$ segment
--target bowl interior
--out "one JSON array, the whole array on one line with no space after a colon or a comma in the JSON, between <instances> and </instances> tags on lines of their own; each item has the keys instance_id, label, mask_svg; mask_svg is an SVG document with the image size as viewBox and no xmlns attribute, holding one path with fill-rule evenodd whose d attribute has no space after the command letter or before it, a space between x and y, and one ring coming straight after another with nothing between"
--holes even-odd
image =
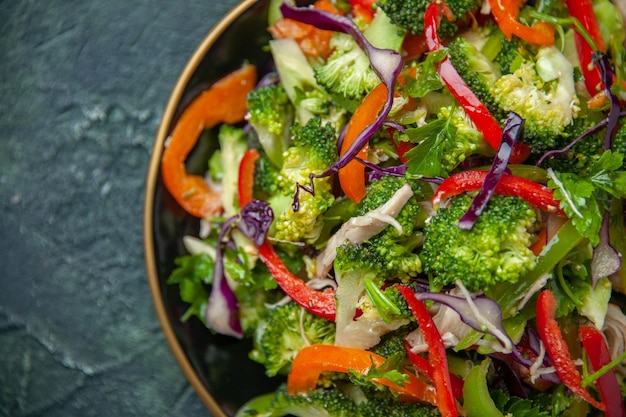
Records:
<instances>
[{"instance_id":1,"label":"bowl interior","mask_svg":"<svg viewBox=\"0 0 626 417\"><path fill-rule=\"evenodd\" d=\"M243 1L211 31L197 49L182 73L167 105L155 143L148 172L144 212L144 236L147 273L156 311L166 338L181 368L203 401L215 416L233 415L240 406L252 397L273 390L280 380L271 380L265 376L263 367L247 359L252 343L212 334L195 318L184 323L179 319L188 307L180 300L177 286L165 283L174 266L175 258L185 253L181 238L187 234L198 235L199 221L184 213L164 188L160 176L160 162L165 141L176 120L177 115L194 96L216 80L247 62L256 65L260 77L271 69L271 60L266 47L269 35L266 29L269 0L259 1ZM217 131L213 129L202 134L187 161L187 171L199 174L204 173L209 155L217 147Z\"/></svg>"}]
</instances>

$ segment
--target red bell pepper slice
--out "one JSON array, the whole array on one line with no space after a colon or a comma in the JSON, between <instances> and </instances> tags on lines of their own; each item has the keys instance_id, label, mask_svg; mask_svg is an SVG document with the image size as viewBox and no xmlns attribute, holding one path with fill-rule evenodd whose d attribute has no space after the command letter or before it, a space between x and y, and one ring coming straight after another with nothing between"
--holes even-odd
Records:
<instances>
[{"instance_id":1,"label":"red bell pepper slice","mask_svg":"<svg viewBox=\"0 0 626 417\"><path fill-rule=\"evenodd\" d=\"M276 253L270 242L267 239L259 248L259 255L282 290L295 302L308 311L318 316L331 321L335 320L336 307L335 294L334 290L316 290L306 285L305 281L290 272L284 263Z\"/></svg>"},{"instance_id":2,"label":"red bell pepper slice","mask_svg":"<svg viewBox=\"0 0 626 417\"><path fill-rule=\"evenodd\" d=\"M582 385L582 377L570 355L569 349L564 339L555 317L557 306L556 299L554 295L549 289L545 289L539 294L536 307L536 321L538 334L545 347L546 351L554 366L557 374L560 378L565 386L575 394L595 407L602 411L606 411L606 405L592 397L589 393Z\"/></svg>"},{"instance_id":3,"label":"red bell pepper slice","mask_svg":"<svg viewBox=\"0 0 626 417\"><path fill-rule=\"evenodd\" d=\"M594 65L592 57L593 47L579 32L574 32L576 46L580 63L580 67L584 77L584 81L589 94L593 96L600 92L604 89L599 69ZM596 16L593 10L593 4L591 0L567 0L566 2L570 16L578 19L583 27L589 34L600 51L605 51L606 47L600 33L599 24Z\"/></svg>"},{"instance_id":4,"label":"red bell pepper slice","mask_svg":"<svg viewBox=\"0 0 626 417\"><path fill-rule=\"evenodd\" d=\"M546 186L528 179L505 173L498 183L495 189L495 193L501 195L519 197L525 200L530 204L541 209L546 212L561 217L566 217L565 213L559 206L559 202L554 199L554 192ZM482 185L487 172L482 170L467 170L452 175L444 180L440 185L433 196L432 203L434 207L438 207L442 201L464 192L471 192L478 191Z\"/></svg>"},{"instance_id":5,"label":"red bell pepper slice","mask_svg":"<svg viewBox=\"0 0 626 417\"><path fill-rule=\"evenodd\" d=\"M490 7L495 20L505 36L510 39L514 35L530 43L541 45L552 45L554 42L554 30L552 26L545 22L538 22L529 27L519 22L518 18L521 8L526 0L489 0Z\"/></svg>"},{"instance_id":6,"label":"red bell pepper slice","mask_svg":"<svg viewBox=\"0 0 626 417\"><path fill-rule=\"evenodd\" d=\"M409 359L418 372L423 374L432 381L435 370L432 364L425 358L411 351L410 346L407 341L405 343L406 350ZM452 373L450 373L450 379L454 398L463 398L463 386L464 382L463 379Z\"/></svg>"},{"instance_id":7,"label":"red bell pepper slice","mask_svg":"<svg viewBox=\"0 0 626 417\"><path fill-rule=\"evenodd\" d=\"M366 375L372 366L380 366L385 362L385 358L370 351L354 348L331 345L315 344L306 347L300 350L293 361L287 383L287 391L292 395L309 392L316 387L320 374L326 371L345 373L351 371ZM435 405L437 400L433 392L432 387L409 372L404 372L408 377L409 381L401 385L384 378L375 378L374 382L388 387L393 391L399 394L402 400L425 402Z\"/></svg>"},{"instance_id":8,"label":"red bell pepper slice","mask_svg":"<svg viewBox=\"0 0 626 417\"><path fill-rule=\"evenodd\" d=\"M448 367L446 352L441 336L431 316L423 302L417 299L413 290L405 286L399 285L397 288L406 300L422 332L425 341L428 346L428 357L433 369L432 378L435 387L438 407L440 412L443 417L452 417L458 415L455 402L452 384Z\"/></svg>"},{"instance_id":9,"label":"red bell pepper slice","mask_svg":"<svg viewBox=\"0 0 626 417\"><path fill-rule=\"evenodd\" d=\"M596 371L611 362L612 358L605 340L603 334L594 327L589 325L581 325L579 328L579 336L593 370ZM612 369L597 379L597 385L602 399L606 407L606 417L626 417L626 410L618 381L616 377L615 373Z\"/></svg>"},{"instance_id":10,"label":"red bell pepper slice","mask_svg":"<svg viewBox=\"0 0 626 417\"><path fill-rule=\"evenodd\" d=\"M203 130L212 128L220 123L234 123L242 121L247 111L246 100L248 93L256 83L256 68L251 65L247 65L222 78L192 101L190 105L184 110L173 128L169 142L164 151L161 163L161 173L164 184L167 189L185 211L194 216L202 218L217 215L221 211L222 206L220 193L212 189L206 182L202 176L186 174L185 161L189 153L193 148ZM219 107L214 105L220 103Z\"/></svg>"},{"instance_id":11,"label":"red bell pepper slice","mask_svg":"<svg viewBox=\"0 0 626 417\"><path fill-rule=\"evenodd\" d=\"M282 290L295 302L312 313L328 320L334 321L336 308L335 292L331 290L320 291L309 287L303 280L292 273L277 254L269 241L265 240L259 248L259 255ZM258 151L250 148L244 155L240 163L238 185L240 207L243 207L253 199L253 193L255 162L258 158Z\"/></svg>"},{"instance_id":12,"label":"red bell pepper slice","mask_svg":"<svg viewBox=\"0 0 626 417\"><path fill-rule=\"evenodd\" d=\"M447 56L439 63L439 73L442 80L477 128L482 134L487 143L496 151L499 147L502 136L502 129L497 121L486 107L467 85L452 64ZM449 9L443 1L435 0L425 10L425 33L428 49L432 52L441 48L442 44L437 33L442 17L450 13ZM530 153L528 147L523 144L517 144L513 150L509 162L514 163L519 163L526 159Z\"/></svg>"}]
</instances>

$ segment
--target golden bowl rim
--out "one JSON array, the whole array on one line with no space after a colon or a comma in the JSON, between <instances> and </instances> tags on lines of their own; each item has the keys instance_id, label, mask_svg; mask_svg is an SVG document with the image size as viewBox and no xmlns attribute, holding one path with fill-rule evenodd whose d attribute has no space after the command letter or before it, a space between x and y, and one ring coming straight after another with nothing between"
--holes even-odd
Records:
<instances>
[{"instance_id":1,"label":"golden bowl rim","mask_svg":"<svg viewBox=\"0 0 626 417\"><path fill-rule=\"evenodd\" d=\"M155 194L159 169L165 142L185 89L197 68L210 49L229 26L246 11L260 0L243 0L226 14L207 34L192 54L179 76L165 107L152 149L147 172L145 191L143 215L143 231L145 264L153 305L163 333L172 352L183 373L195 391L214 417L228 417L202 382L192 365L175 333L166 311L160 286L155 257L154 237L154 212Z\"/></svg>"}]
</instances>

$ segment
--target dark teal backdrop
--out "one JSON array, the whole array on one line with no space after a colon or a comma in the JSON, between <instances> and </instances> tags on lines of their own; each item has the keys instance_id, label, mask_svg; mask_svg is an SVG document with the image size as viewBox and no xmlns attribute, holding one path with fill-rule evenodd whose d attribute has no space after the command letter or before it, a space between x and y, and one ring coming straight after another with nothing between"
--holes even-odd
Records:
<instances>
[{"instance_id":1,"label":"dark teal backdrop","mask_svg":"<svg viewBox=\"0 0 626 417\"><path fill-rule=\"evenodd\" d=\"M142 243L142 218L144 183L150 151L162 111L175 82L186 61L208 30L237 2L233 0L45 0L0 0L0 416L116 416L211 416L182 375L164 339L152 305L144 267Z\"/></svg>"}]
</instances>

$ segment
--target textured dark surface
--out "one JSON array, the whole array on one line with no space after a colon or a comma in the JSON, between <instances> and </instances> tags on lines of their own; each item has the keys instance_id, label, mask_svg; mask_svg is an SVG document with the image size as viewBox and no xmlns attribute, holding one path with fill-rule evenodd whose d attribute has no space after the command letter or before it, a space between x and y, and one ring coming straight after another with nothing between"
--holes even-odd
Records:
<instances>
[{"instance_id":1,"label":"textured dark surface","mask_svg":"<svg viewBox=\"0 0 626 417\"><path fill-rule=\"evenodd\" d=\"M106 0L60 0L30 1L0 0L0 229L0 416L210 416L181 373L164 339L152 305L143 262L142 237L143 188L150 151L162 111L185 61L206 33L237 1L233 0Z\"/></svg>"}]
</instances>

